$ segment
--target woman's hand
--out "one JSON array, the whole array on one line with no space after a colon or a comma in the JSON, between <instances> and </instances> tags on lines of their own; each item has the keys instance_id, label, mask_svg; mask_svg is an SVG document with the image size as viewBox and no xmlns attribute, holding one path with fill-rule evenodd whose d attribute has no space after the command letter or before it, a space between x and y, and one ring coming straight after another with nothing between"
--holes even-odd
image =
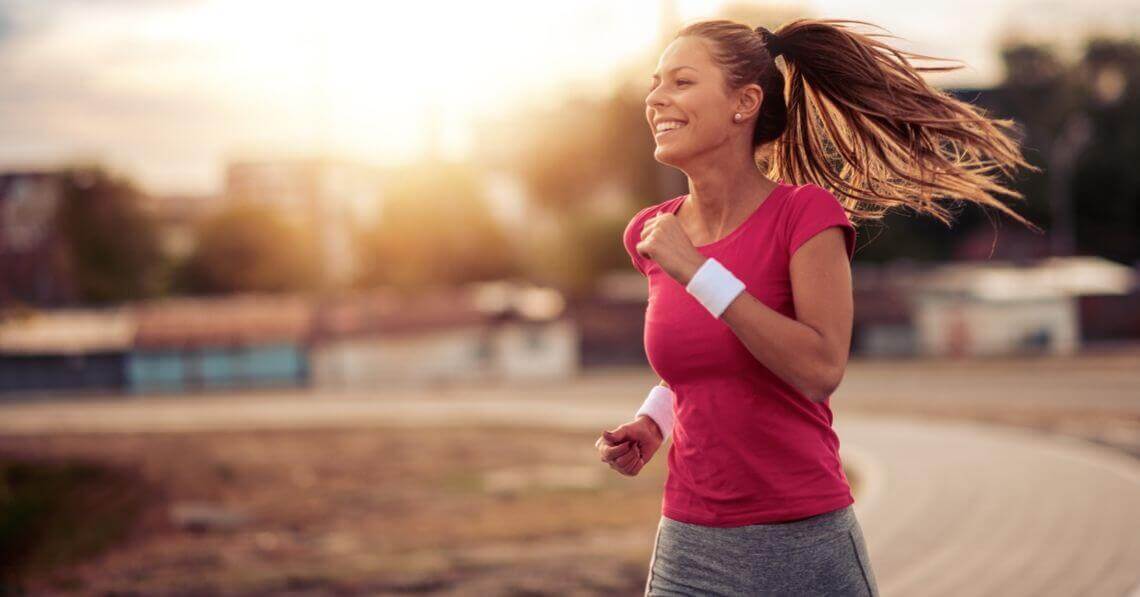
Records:
<instances>
[{"instance_id":1,"label":"woman's hand","mask_svg":"<svg viewBox=\"0 0 1140 597\"><path fill-rule=\"evenodd\" d=\"M630 476L636 475L644 464L641 458L640 449L634 441L616 442L603 436L598 439L595 444L601 456L601 460L608 463L611 468L625 475Z\"/></svg>"},{"instance_id":2,"label":"woman's hand","mask_svg":"<svg viewBox=\"0 0 1140 597\"><path fill-rule=\"evenodd\" d=\"M706 259L695 247L674 214L667 212L663 212L646 221L641 231L642 240L636 244L637 253L656 262L664 271L681 284L686 285Z\"/></svg>"},{"instance_id":3,"label":"woman's hand","mask_svg":"<svg viewBox=\"0 0 1140 597\"><path fill-rule=\"evenodd\" d=\"M627 476L636 476L650 460L663 442L662 432L654 420L645 414L630 422L622 425L611 431L603 431L603 435L595 443L603 462L609 463L611 468Z\"/></svg>"}]
</instances>

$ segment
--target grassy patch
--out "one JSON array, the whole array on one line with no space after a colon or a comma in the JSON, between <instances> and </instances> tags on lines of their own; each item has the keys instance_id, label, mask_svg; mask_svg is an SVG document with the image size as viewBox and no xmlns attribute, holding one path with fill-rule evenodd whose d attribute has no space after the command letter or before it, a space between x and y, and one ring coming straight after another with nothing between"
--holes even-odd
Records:
<instances>
[{"instance_id":1,"label":"grassy patch","mask_svg":"<svg viewBox=\"0 0 1140 597\"><path fill-rule=\"evenodd\" d=\"M148 498L148 490L144 482L130 471L82 461L68 460L28 460L9 458L0 455L0 579L4 592L17 592L28 577L46 575L96 554L125 539Z\"/></svg>"}]
</instances>

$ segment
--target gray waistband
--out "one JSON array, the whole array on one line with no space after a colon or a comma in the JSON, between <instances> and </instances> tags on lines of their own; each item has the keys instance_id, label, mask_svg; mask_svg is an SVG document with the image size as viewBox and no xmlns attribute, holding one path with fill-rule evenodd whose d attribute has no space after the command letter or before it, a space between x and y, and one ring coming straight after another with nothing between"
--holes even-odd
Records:
<instances>
[{"instance_id":1,"label":"gray waistband","mask_svg":"<svg viewBox=\"0 0 1140 597\"><path fill-rule=\"evenodd\" d=\"M849 504L843 508L803 519L787 522L748 525L733 527L713 527L680 522L663 516L663 523L673 526L676 530L698 536L716 535L718 542L739 542L757 548L770 544L781 549L794 549L806 547L840 534L846 533L856 522L853 505Z\"/></svg>"}]
</instances>

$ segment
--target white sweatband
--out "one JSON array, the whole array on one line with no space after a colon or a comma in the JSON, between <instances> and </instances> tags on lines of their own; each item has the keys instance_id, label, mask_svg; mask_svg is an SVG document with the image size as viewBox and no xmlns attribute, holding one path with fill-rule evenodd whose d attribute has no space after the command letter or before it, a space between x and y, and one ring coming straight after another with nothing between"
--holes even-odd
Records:
<instances>
[{"instance_id":1,"label":"white sweatband","mask_svg":"<svg viewBox=\"0 0 1140 597\"><path fill-rule=\"evenodd\" d=\"M719 318L736 297L745 289L745 284L719 262L710 256L700 267L686 286L686 290L700 302L715 318Z\"/></svg>"},{"instance_id":2,"label":"white sweatband","mask_svg":"<svg viewBox=\"0 0 1140 597\"><path fill-rule=\"evenodd\" d=\"M656 422L662 433L663 441L671 435L674 422L673 406L674 392L668 387L658 384L653 387L646 399L635 415L635 419L643 414L647 415Z\"/></svg>"}]
</instances>

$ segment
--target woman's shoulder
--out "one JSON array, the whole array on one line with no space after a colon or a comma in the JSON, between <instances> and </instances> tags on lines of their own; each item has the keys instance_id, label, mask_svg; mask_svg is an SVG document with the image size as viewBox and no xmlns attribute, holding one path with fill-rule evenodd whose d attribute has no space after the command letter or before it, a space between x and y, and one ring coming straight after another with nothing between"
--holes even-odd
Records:
<instances>
[{"instance_id":1,"label":"woman's shoulder","mask_svg":"<svg viewBox=\"0 0 1140 597\"><path fill-rule=\"evenodd\" d=\"M781 218L785 226L794 226L798 220L811 215L845 213L845 209L841 201L828 189L815 183L809 183L790 185L781 207Z\"/></svg>"},{"instance_id":2,"label":"woman's shoulder","mask_svg":"<svg viewBox=\"0 0 1140 597\"><path fill-rule=\"evenodd\" d=\"M833 226L841 226L844 230L845 244L849 259L853 257L856 238L856 230L844 206L831 191L814 183L807 183L793 187L782 215L783 234L788 247L789 258L807 240L823 230Z\"/></svg>"},{"instance_id":3,"label":"woman's shoulder","mask_svg":"<svg viewBox=\"0 0 1140 597\"><path fill-rule=\"evenodd\" d=\"M789 184L788 201L793 202L803 202L816 201L829 198L834 201L838 202L838 199L827 189L815 183L808 182L799 185Z\"/></svg>"}]
</instances>

